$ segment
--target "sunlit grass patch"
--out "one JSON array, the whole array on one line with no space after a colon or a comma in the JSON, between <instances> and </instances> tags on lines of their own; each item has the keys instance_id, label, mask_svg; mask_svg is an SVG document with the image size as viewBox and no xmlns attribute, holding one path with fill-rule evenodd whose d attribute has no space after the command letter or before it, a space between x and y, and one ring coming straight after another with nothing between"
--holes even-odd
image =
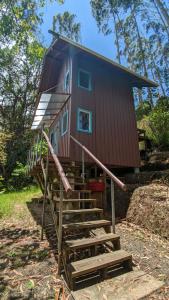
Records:
<instances>
[{"instance_id":1,"label":"sunlit grass patch","mask_svg":"<svg viewBox=\"0 0 169 300\"><path fill-rule=\"evenodd\" d=\"M12 192L7 192L3 194L0 194L0 218L13 216L11 215L15 214L13 213L17 213L17 211L15 212L15 206L31 201L32 198L36 196L40 195L40 191L38 187L29 187L31 188L22 191Z\"/></svg>"}]
</instances>

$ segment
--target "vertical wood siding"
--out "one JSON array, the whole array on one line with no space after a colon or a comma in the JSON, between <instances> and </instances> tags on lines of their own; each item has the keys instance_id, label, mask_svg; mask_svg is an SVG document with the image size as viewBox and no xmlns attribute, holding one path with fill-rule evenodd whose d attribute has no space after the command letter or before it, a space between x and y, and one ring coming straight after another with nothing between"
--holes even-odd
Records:
<instances>
[{"instance_id":1,"label":"vertical wood siding","mask_svg":"<svg viewBox=\"0 0 169 300\"><path fill-rule=\"evenodd\" d=\"M90 60L89 61L86 55L86 59L75 57L73 63L72 101L71 128L71 134L87 147L94 154L104 163L108 165L138 167L140 162L139 154L137 130L136 123L133 99L132 94L132 90L120 77L117 73L110 72L107 67L97 64ZM92 134L85 133L77 131L77 108L82 108L92 111ZM92 91L90 92L77 87L77 76L79 67L91 73L92 79ZM70 155L72 160L78 161L81 160L81 153L78 146L77 146L71 141Z\"/></svg>"},{"instance_id":2,"label":"vertical wood siding","mask_svg":"<svg viewBox=\"0 0 169 300\"><path fill-rule=\"evenodd\" d=\"M57 125L59 122L59 135L58 152L58 156L68 158L70 153L69 154L70 140L70 124L71 104L71 99L68 100L68 101L63 107L59 114L55 119L50 129L50 133L53 129L54 130ZM57 82L57 86L56 90L59 92L65 92L64 89L64 82L65 76L68 70L71 72L70 67L71 67L70 62L70 57L67 56L62 65ZM66 111L68 111L68 129L66 133L62 136L61 133L61 126L62 118L63 116ZM71 81L70 83L70 93L71 91Z\"/></svg>"}]
</instances>

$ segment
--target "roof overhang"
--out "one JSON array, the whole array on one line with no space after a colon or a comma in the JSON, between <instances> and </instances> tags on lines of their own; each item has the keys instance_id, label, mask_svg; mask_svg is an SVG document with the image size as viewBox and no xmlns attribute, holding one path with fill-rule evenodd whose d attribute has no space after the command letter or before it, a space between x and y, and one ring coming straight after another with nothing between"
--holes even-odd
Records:
<instances>
[{"instance_id":1,"label":"roof overhang","mask_svg":"<svg viewBox=\"0 0 169 300\"><path fill-rule=\"evenodd\" d=\"M127 80L131 83L131 86L140 88L145 87L158 87L157 83L147 78L136 73L128 68L125 67L117 63L110 59L103 56L98 53L91 50L62 36L58 35L58 37L47 51L46 56L46 58L49 57L56 59L62 54L63 55L68 52L79 53L89 56L101 62L109 67L112 71L116 71L116 70Z\"/></svg>"}]
</instances>

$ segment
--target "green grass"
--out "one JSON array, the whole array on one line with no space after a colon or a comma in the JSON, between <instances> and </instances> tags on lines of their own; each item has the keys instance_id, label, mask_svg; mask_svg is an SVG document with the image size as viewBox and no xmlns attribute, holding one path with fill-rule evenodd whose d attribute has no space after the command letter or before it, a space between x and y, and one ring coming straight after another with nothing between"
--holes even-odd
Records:
<instances>
[{"instance_id":1,"label":"green grass","mask_svg":"<svg viewBox=\"0 0 169 300\"><path fill-rule=\"evenodd\" d=\"M31 201L31 198L39 195L40 193L40 191L38 187L30 187L29 189L21 191L15 192L7 192L3 194L0 194L0 219L3 218L12 216L12 214L14 214L15 209L15 205L19 204L23 204L24 206L24 203Z\"/></svg>"}]
</instances>

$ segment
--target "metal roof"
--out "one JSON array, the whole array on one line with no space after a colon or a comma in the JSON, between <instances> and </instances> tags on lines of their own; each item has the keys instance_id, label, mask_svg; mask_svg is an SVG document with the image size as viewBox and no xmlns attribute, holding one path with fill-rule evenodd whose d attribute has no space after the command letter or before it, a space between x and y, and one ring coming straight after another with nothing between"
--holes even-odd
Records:
<instances>
[{"instance_id":1,"label":"metal roof","mask_svg":"<svg viewBox=\"0 0 169 300\"><path fill-rule=\"evenodd\" d=\"M59 44L59 42L63 42L65 45L73 47L79 50L108 64L113 67L117 68L118 69L124 73L135 78L135 82L137 82L137 79L139 84L140 82L140 87L158 87L158 83L155 82L145 77L140 75L128 68L120 64L119 64L108 58L88 48L69 39L58 34L57 35L58 37L53 43L47 51L46 56L53 50L57 51L57 44Z\"/></svg>"}]
</instances>

